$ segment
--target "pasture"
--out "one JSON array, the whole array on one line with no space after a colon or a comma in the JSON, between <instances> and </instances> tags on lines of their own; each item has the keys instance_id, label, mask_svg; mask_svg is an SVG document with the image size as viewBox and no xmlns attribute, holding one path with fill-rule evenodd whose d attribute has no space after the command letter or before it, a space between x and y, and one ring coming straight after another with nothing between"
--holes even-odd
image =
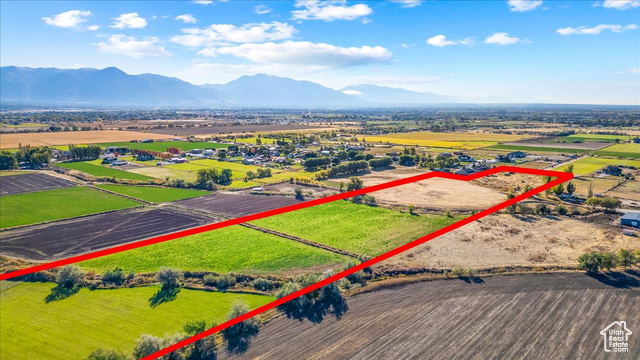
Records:
<instances>
[{"instance_id":1,"label":"pasture","mask_svg":"<svg viewBox=\"0 0 640 360\"><path fill-rule=\"evenodd\" d=\"M0 202L0 228L4 228L69 218L107 211L127 208L139 205L139 203L134 201L85 187L72 187L38 192L3 196Z\"/></svg>"},{"instance_id":2,"label":"pasture","mask_svg":"<svg viewBox=\"0 0 640 360\"><path fill-rule=\"evenodd\" d=\"M326 267L346 261L346 257L321 249L237 225L186 237L85 261L79 264L83 268L100 272L119 266L126 271L145 272L157 271L162 266L179 268L183 270L246 273L254 274L273 273L280 273L296 269Z\"/></svg>"},{"instance_id":3,"label":"pasture","mask_svg":"<svg viewBox=\"0 0 640 360\"><path fill-rule=\"evenodd\" d=\"M210 192L198 190L171 188L144 186L130 186L106 184L96 186L102 189L129 196L145 201L158 203L175 201L180 200L197 197L209 194Z\"/></svg>"},{"instance_id":4,"label":"pasture","mask_svg":"<svg viewBox=\"0 0 640 360\"><path fill-rule=\"evenodd\" d=\"M97 177L112 177L120 179L148 181L154 179L149 176L138 174L109 167L98 165L88 162L70 162L66 163L56 163L53 165L68 169L80 171Z\"/></svg>"},{"instance_id":5,"label":"pasture","mask_svg":"<svg viewBox=\"0 0 640 360\"><path fill-rule=\"evenodd\" d=\"M501 142L521 140L531 137L526 135L517 135L484 133L459 132L451 133L420 132L412 132L408 133L399 133L371 136L364 136L366 141L372 143L387 143L403 145L412 145L441 148L466 149L473 149L495 145ZM364 135L358 135L359 139Z\"/></svg>"},{"instance_id":6,"label":"pasture","mask_svg":"<svg viewBox=\"0 0 640 360\"><path fill-rule=\"evenodd\" d=\"M175 180L179 179L184 180L188 182L195 182L197 178L196 173L167 167L168 166L144 166L146 167L141 167L127 170L127 172L144 176L160 179L164 179Z\"/></svg>"},{"instance_id":7,"label":"pasture","mask_svg":"<svg viewBox=\"0 0 640 360\"><path fill-rule=\"evenodd\" d=\"M384 208L353 204L348 201L335 201L329 203L257 220L251 223L259 226L297 236L358 254L377 255L428 234L436 230L456 222L459 218L435 215L422 215L416 216Z\"/></svg>"},{"instance_id":8,"label":"pasture","mask_svg":"<svg viewBox=\"0 0 640 360\"><path fill-rule=\"evenodd\" d=\"M563 147L541 146L544 144L540 144L537 146L517 145L498 144L500 145L494 145L486 149L493 150L497 150L520 151L538 153L549 153L572 154L577 154L577 155L585 153L590 150L582 149Z\"/></svg>"},{"instance_id":9,"label":"pasture","mask_svg":"<svg viewBox=\"0 0 640 360\"><path fill-rule=\"evenodd\" d=\"M608 165L614 165L631 166L640 167L640 161L634 160L627 160L606 158L596 157L585 157L571 163L574 165L573 173L576 175L587 175L592 173L603 168ZM558 171L564 171L568 168L568 164L552 169Z\"/></svg>"},{"instance_id":10,"label":"pasture","mask_svg":"<svg viewBox=\"0 0 640 360\"><path fill-rule=\"evenodd\" d=\"M640 181L627 181L626 183L615 189L606 193L609 195L621 198L634 200L636 201L640 201Z\"/></svg>"},{"instance_id":11,"label":"pasture","mask_svg":"<svg viewBox=\"0 0 640 360\"><path fill-rule=\"evenodd\" d=\"M592 142L592 141L613 143L617 140L622 141L627 141L633 138L629 135L620 135L598 134L574 134L564 137L559 138L561 139L565 139L568 141L573 141Z\"/></svg>"},{"instance_id":12,"label":"pasture","mask_svg":"<svg viewBox=\"0 0 640 360\"><path fill-rule=\"evenodd\" d=\"M636 159L640 160L640 144L636 143L626 143L624 144L616 144L596 152L595 154L602 156L606 156L615 157Z\"/></svg>"},{"instance_id":13,"label":"pasture","mask_svg":"<svg viewBox=\"0 0 640 360\"><path fill-rule=\"evenodd\" d=\"M0 311L2 322L0 329L0 358L7 360L38 359L83 359L98 348L116 349L130 354L138 337L145 333L161 337L181 330L188 321L206 320L207 324L223 322L233 303L241 302L255 308L272 301L273 297L248 294L210 292L182 289L174 300L152 307L149 300L159 290L159 286L153 286L91 291L85 288L65 299L46 303L45 299L53 287L53 283L23 283L3 290L0 295Z\"/></svg>"}]
</instances>

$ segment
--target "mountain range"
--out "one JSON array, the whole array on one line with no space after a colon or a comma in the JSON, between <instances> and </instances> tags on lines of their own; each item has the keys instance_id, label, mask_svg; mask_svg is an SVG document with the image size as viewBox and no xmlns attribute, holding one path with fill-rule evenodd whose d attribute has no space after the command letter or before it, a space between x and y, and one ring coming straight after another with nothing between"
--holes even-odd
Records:
<instances>
[{"instance_id":1,"label":"mountain range","mask_svg":"<svg viewBox=\"0 0 640 360\"><path fill-rule=\"evenodd\" d=\"M241 77L225 84L205 85L194 85L176 78L152 74L129 75L115 67L100 69L87 68L77 69L35 68L8 66L0 68L0 101L11 102L27 104L92 106L98 105L107 106L224 107L268 107L311 108L326 107L341 108L395 106L412 106L447 103L464 102L461 98L374 85L358 85L336 90L308 81L302 81L262 74Z\"/></svg>"}]
</instances>

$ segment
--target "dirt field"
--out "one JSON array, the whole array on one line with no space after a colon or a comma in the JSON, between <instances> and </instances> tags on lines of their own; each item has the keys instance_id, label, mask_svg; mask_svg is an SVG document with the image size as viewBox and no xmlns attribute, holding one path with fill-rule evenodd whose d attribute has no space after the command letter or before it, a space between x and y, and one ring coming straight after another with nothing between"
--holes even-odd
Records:
<instances>
[{"instance_id":1,"label":"dirt field","mask_svg":"<svg viewBox=\"0 0 640 360\"><path fill-rule=\"evenodd\" d=\"M629 181L611 191L606 192L606 195L608 195L631 200L640 201L640 181Z\"/></svg>"},{"instance_id":2,"label":"dirt field","mask_svg":"<svg viewBox=\"0 0 640 360\"><path fill-rule=\"evenodd\" d=\"M456 266L475 267L488 267L512 265L539 265L544 264L575 265L579 256L588 251L616 251L621 248L640 249L640 238L621 235L620 228L606 224L620 220L618 215L602 215L585 220L579 220L567 217L516 216L504 214L492 215L444 235L388 260L384 264L388 266L452 268Z\"/></svg>"},{"instance_id":3,"label":"dirt field","mask_svg":"<svg viewBox=\"0 0 640 360\"><path fill-rule=\"evenodd\" d=\"M265 211L299 203L299 201L292 197L259 195L249 195L226 193L219 193L175 202L175 204L186 207L208 211L232 217L240 217Z\"/></svg>"},{"instance_id":4,"label":"dirt field","mask_svg":"<svg viewBox=\"0 0 640 360\"><path fill-rule=\"evenodd\" d=\"M432 178L425 180L369 194L375 197L378 203L382 204L406 206L412 204L419 208L458 210L471 210L484 209L505 200L505 195L494 190L467 182L437 178ZM420 174L425 172L417 169L399 168L383 171L375 171L361 177L365 186L370 186Z\"/></svg>"},{"instance_id":5,"label":"dirt field","mask_svg":"<svg viewBox=\"0 0 640 360\"><path fill-rule=\"evenodd\" d=\"M86 144L137 140L148 139L160 139L171 138L171 136L159 134L152 134L140 132L111 130L105 130L101 131L91 131L59 132L28 133L12 134L0 134L0 148L5 149L14 149L19 147L19 144L35 146L46 146L76 144Z\"/></svg>"},{"instance_id":6,"label":"dirt field","mask_svg":"<svg viewBox=\"0 0 640 360\"><path fill-rule=\"evenodd\" d=\"M204 126L181 128L145 129L144 131L149 133L170 135L177 136L198 135L221 134L245 133L276 131L281 131L283 132L297 130L306 130L321 129L324 127L313 126L309 126L302 124L280 124L276 125L266 124L264 125L247 125L211 126Z\"/></svg>"},{"instance_id":7,"label":"dirt field","mask_svg":"<svg viewBox=\"0 0 640 360\"><path fill-rule=\"evenodd\" d=\"M349 310L338 320L328 315L320 325L280 317L264 327L244 355L230 357L221 352L218 359L490 359L636 359L640 357L640 336L636 336L636 329L640 328L640 300L640 271L630 270L615 275L620 282L612 282L614 278L604 277L593 278L582 274L563 274L500 276L485 278L478 283L454 280L419 283L362 294L348 299ZM625 321L634 334L628 338L630 353L611 356L603 350L603 337L599 332L614 321Z\"/></svg>"},{"instance_id":8,"label":"dirt field","mask_svg":"<svg viewBox=\"0 0 640 360\"><path fill-rule=\"evenodd\" d=\"M295 189L299 187L302 188L304 196L309 195L316 197L323 197L335 194L339 190L320 187L301 185L303 184L292 184L288 183L282 183L264 186L264 191L272 192L276 192L293 196L295 193ZM252 190L247 190L242 192L249 194Z\"/></svg>"},{"instance_id":9,"label":"dirt field","mask_svg":"<svg viewBox=\"0 0 640 360\"><path fill-rule=\"evenodd\" d=\"M132 242L213 222L212 219L188 213L184 213L167 209L159 209L145 210L137 209L129 211L121 211L48 224L12 231L2 232L0 238L0 248L3 255L13 256L35 260L51 259L71 256L117 245Z\"/></svg>"},{"instance_id":10,"label":"dirt field","mask_svg":"<svg viewBox=\"0 0 640 360\"><path fill-rule=\"evenodd\" d=\"M72 187L76 185L72 182L60 178L47 175L43 173L29 173L25 174L22 174L10 176L4 176L0 177L0 195L11 195L30 192L49 190L61 188Z\"/></svg>"}]
</instances>

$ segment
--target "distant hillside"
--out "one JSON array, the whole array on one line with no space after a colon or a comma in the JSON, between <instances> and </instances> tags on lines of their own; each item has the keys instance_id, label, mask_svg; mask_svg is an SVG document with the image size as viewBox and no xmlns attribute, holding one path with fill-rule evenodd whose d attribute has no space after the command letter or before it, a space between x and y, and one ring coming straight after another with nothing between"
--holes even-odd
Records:
<instances>
[{"instance_id":1,"label":"distant hillside","mask_svg":"<svg viewBox=\"0 0 640 360\"><path fill-rule=\"evenodd\" d=\"M29 104L92 106L96 105L109 106L166 106L223 107L269 107L310 108L327 107L342 108L414 105L455 102L454 98L431 93L420 93L404 89L366 85L351 86L339 91L308 81L302 81L262 74L241 77L225 84L207 85L199 86L174 78L151 74L129 75L114 67L99 69L86 68L80 69L34 68L9 66L0 68L0 100L4 102L15 102Z\"/></svg>"},{"instance_id":2,"label":"distant hillside","mask_svg":"<svg viewBox=\"0 0 640 360\"><path fill-rule=\"evenodd\" d=\"M425 92L426 93L412 91L401 88L397 88L372 85L358 85L351 86L341 89L342 92L363 101L374 103L381 105L412 105L423 104L450 103L460 101L454 97L441 95L433 93Z\"/></svg>"}]
</instances>

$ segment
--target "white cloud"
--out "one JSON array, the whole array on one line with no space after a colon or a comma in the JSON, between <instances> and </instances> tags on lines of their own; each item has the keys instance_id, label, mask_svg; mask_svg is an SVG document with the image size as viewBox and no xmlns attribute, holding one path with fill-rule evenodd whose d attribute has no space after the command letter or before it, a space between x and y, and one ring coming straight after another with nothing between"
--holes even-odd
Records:
<instances>
[{"instance_id":1,"label":"white cloud","mask_svg":"<svg viewBox=\"0 0 640 360\"><path fill-rule=\"evenodd\" d=\"M263 15L272 12L272 9L268 7L265 5L257 5L259 6L255 6L254 11L256 14Z\"/></svg>"},{"instance_id":2,"label":"white cloud","mask_svg":"<svg viewBox=\"0 0 640 360\"><path fill-rule=\"evenodd\" d=\"M193 0L193 3L203 5L208 5L212 3L214 1L210 0Z\"/></svg>"},{"instance_id":3,"label":"white cloud","mask_svg":"<svg viewBox=\"0 0 640 360\"><path fill-rule=\"evenodd\" d=\"M120 16L114 19L115 21L111 27L120 29L129 28L133 28L138 29L146 27L147 21L134 12L134 13L121 14Z\"/></svg>"},{"instance_id":4,"label":"white cloud","mask_svg":"<svg viewBox=\"0 0 640 360\"><path fill-rule=\"evenodd\" d=\"M320 68L340 68L386 62L391 58L392 52L381 46L341 47L323 43L286 41L281 43L270 42L259 44L253 43L204 49L198 53L205 56L229 55L250 60L256 63L265 64L283 64L309 66L316 66Z\"/></svg>"},{"instance_id":5,"label":"white cloud","mask_svg":"<svg viewBox=\"0 0 640 360\"><path fill-rule=\"evenodd\" d=\"M398 3L400 4L402 8L411 8L419 6L422 4L422 0L390 0L391 2Z\"/></svg>"},{"instance_id":6,"label":"white cloud","mask_svg":"<svg viewBox=\"0 0 640 360\"><path fill-rule=\"evenodd\" d=\"M628 73L635 74L640 74L640 67L633 67L635 68L631 68L628 72Z\"/></svg>"},{"instance_id":7,"label":"white cloud","mask_svg":"<svg viewBox=\"0 0 640 360\"><path fill-rule=\"evenodd\" d=\"M557 32L562 35L570 35L585 34L596 35L600 33L605 30L609 30L615 33L623 32L629 30L634 30L638 28L638 26L634 24L631 24L624 26L616 24L606 25L608 24L601 24L596 26L589 28L585 26L577 27L578 28L569 27L557 29Z\"/></svg>"},{"instance_id":8,"label":"white cloud","mask_svg":"<svg viewBox=\"0 0 640 360\"><path fill-rule=\"evenodd\" d=\"M125 55L135 58L139 58L147 56L173 56L164 47L157 45L159 43L159 39L155 37L148 37L138 41L136 38L120 34L110 36L107 42L102 42L95 44L100 52Z\"/></svg>"},{"instance_id":9,"label":"white cloud","mask_svg":"<svg viewBox=\"0 0 640 360\"><path fill-rule=\"evenodd\" d=\"M345 93L343 94L351 95L355 96L360 95L363 93L357 90L345 90L341 92Z\"/></svg>"},{"instance_id":10,"label":"white cloud","mask_svg":"<svg viewBox=\"0 0 640 360\"><path fill-rule=\"evenodd\" d=\"M484 42L488 44L505 45L509 45L514 44L520 42L530 42L527 40L523 40L516 37L512 37L507 34L509 33L503 32L497 32L499 33L495 33L492 35L487 37Z\"/></svg>"},{"instance_id":11,"label":"white cloud","mask_svg":"<svg viewBox=\"0 0 640 360\"><path fill-rule=\"evenodd\" d=\"M49 17L42 17L46 24L63 28L78 28L80 24L81 24L87 21L89 17L93 15L90 11L75 10L71 10Z\"/></svg>"},{"instance_id":12,"label":"white cloud","mask_svg":"<svg viewBox=\"0 0 640 360\"><path fill-rule=\"evenodd\" d=\"M606 8L614 9L619 10L624 10L633 8L640 7L640 0L605 0L602 6Z\"/></svg>"},{"instance_id":13,"label":"white cloud","mask_svg":"<svg viewBox=\"0 0 640 360\"><path fill-rule=\"evenodd\" d=\"M97 25L89 25L91 26L87 26L86 29L90 31L95 31L99 29L101 27Z\"/></svg>"},{"instance_id":14,"label":"white cloud","mask_svg":"<svg viewBox=\"0 0 640 360\"><path fill-rule=\"evenodd\" d=\"M175 17L175 20L183 21L185 23L196 23L197 21L195 17L191 14L182 14L184 15L179 15Z\"/></svg>"},{"instance_id":15,"label":"white cloud","mask_svg":"<svg viewBox=\"0 0 640 360\"><path fill-rule=\"evenodd\" d=\"M346 4L346 0L332 1L320 1L296 1L295 7L302 9L291 11L292 19L297 20L321 20L325 21L344 20L355 20L369 15L373 13L373 11L367 4L358 4L350 6Z\"/></svg>"},{"instance_id":16,"label":"white cloud","mask_svg":"<svg viewBox=\"0 0 640 360\"><path fill-rule=\"evenodd\" d=\"M204 29L194 28L181 29L185 35L177 35L172 37L169 41L191 47L207 47L229 43L240 43L259 42L290 39L296 31L294 27L286 23L274 22L269 23L264 23L246 24L240 27L228 24L214 24Z\"/></svg>"},{"instance_id":17,"label":"white cloud","mask_svg":"<svg viewBox=\"0 0 640 360\"><path fill-rule=\"evenodd\" d=\"M475 41L471 37L460 40L447 40L445 35L437 35L432 37L427 40L427 44L438 47L441 47L453 45L474 45Z\"/></svg>"},{"instance_id":18,"label":"white cloud","mask_svg":"<svg viewBox=\"0 0 640 360\"><path fill-rule=\"evenodd\" d=\"M524 12L533 10L542 5L543 1L539 0L508 0L507 3L511 12Z\"/></svg>"}]
</instances>

